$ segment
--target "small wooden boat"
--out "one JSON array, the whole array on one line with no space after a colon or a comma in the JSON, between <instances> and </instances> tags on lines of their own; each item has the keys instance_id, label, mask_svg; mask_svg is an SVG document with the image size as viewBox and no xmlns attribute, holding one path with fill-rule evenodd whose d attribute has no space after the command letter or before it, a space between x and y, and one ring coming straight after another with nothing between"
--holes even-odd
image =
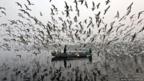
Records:
<instances>
[{"instance_id":1,"label":"small wooden boat","mask_svg":"<svg viewBox=\"0 0 144 81\"><path fill-rule=\"evenodd\" d=\"M91 57L92 56L91 52L92 54L92 50L91 49L87 50L79 51L73 51L67 52L66 45L64 48L64 52L56 52L54 51L50 54L53 54L51 55L57 58L80 58Z\"/></svg>"}]
</instances>

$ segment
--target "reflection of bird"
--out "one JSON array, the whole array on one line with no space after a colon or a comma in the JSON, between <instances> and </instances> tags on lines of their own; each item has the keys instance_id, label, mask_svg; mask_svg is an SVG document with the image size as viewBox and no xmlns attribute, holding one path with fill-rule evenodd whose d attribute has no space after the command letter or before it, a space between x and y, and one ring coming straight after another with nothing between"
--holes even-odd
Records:
<instances>
[{"instance_id":1,"label":"reflection of bird","mask_svg":"<svg viewBox=\"0 0 144 81\"><path fill-rule=\"evenodd\" d=\"M104 16L110 7L109 5L104 11Z\"/></svg>"},{"instance_id":2,"label":"reflection of bird","mask_svg":"<svg viewBox=\"0 0 144 81\"><path fill-rule=\"evenodd\" d=\"M18 2L15 3L22 8L22 5Z\"/></svg>"}]
</instances>

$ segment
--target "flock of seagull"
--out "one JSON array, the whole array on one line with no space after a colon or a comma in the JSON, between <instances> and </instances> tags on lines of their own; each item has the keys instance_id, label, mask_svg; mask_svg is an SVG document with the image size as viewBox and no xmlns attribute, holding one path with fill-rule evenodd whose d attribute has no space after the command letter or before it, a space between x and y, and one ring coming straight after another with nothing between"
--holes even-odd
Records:
<instances>
[{"instance_id":1,"label":"flock of seagull","mask_svg":"<svg viewBox=\"0 0 144 81\"><path fill-rule=\"evenodd\" d=\"M0 26L2 29L2 26L7 26L6 31L11 39L4 38L6 39L3 40L8 41L13 41L20 42L27 45L32 42L36 49L36 45L40 45L45 47L49 44L54 43L60 43L64 42L64 43L68 42L73 43L80 42L85 43L89 42L94 43L98 41L99 40L104 43L108 45L116 41L123 41L129 38L129 41L133 42L136 38L139 33L143 32L144 28L143 23L143 15L144 11L141 11L137 13L133 14L131 14L133 4L135 3L133 2L126 8L127 12L122 16L120 16L120 12L118 10L111 23L108 23L104 21L105 15L107 14L111 7L110 3L111 1L110 0L106 0L104 5L106 6L103 11L98 9L102 7L102 3L99 2L97 3L93 1L91 3L92 6L88 5L90 4L85 0L74 0L73 4L75 5L75 6L68 4L68 1L64 1L64 9L63 11L59 11L55 4L51 4L50 13L51 19L50 21L49 19L47 24L45 24L36 17L31 14L32 10L30 7L36 4L34 3L33 3L29 0L26 1L28 2L24 4L17 1L15 3L18 7L19 12L18 15L21 19L17 20L8 20L8 23L1 23ZM82 15L80 7L84 7L83 6L88 10L90 9L94 15L94 17L90 16L83 20L80 19L81 15ZM1 10L0 16L6 16L6 10L4 7L0 7L0 12ZM141 28L138 32L134 30L138 27L135 26L140 26ZM40 10L39 15L40 17L44 16L43 12L41 11ZM130 24L127 23L127 20L129 20ZM50 3L53 1L51 0L48 2ZM63 16L58 16L60 14ZM23 22L26 20L28 22ZM76 13L77 14L72 14L74 13ZM8 26L10 25L11 27Z\"/></svg>"}]
</instances>

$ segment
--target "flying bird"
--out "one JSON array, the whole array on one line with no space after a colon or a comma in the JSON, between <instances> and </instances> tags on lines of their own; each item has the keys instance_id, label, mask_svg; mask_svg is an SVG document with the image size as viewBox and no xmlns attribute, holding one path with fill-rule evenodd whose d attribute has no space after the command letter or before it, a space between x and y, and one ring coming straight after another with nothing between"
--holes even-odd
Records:
<instances>
[{"instance_id":1,"label":"flying bird","mask_svg":"<svg viewBox=\"0 0 144 81\"><path fill-rule=\"evenodd\" d=\"M40 16L43 16L42 12L40 12Z\"/></svg>"},{"instance_id":2,"label":"flying bird","mask_svg":"<svg viewBox=\"0 0 144 81\"><path fill-rule=\"evenodd\" d=\"M51 10L51 15L55 15L55 14L52 8L50 8Z\"/></svg>"},{"instance_id":3,"label":"flying bird","mask_svg":"<svg viewBox=\"0 0 144 81\"><path fill-rule=\"evenodd\" d=\"M30 5L35 5L29 1L31 0L27 0L29 6Z\"/></svg>"},{"instance_id":4,"label":"flying bird","mask_svg":"<svg viewBox=\"0 0 144 81\"><path fill-rule=\"evenodd\" d=\"M86 1L85 0L85 5L87 9L88 7L88 5Z\"/></svg>"},{"instance_id":5,"label":"flying bird","mask_svg":"<svg viewBox=\"0 0 144 81\"><path fill-rule=\"evenodd\" d=\"M140 29L139 33L143 31L144 31L144 25L141 30Z\"/></svg>"},{"instance_id":6,"label":"flying bird","mask_svg":"<svg viewBox=\"0 0 144 81\"><path fill-rule=\"evenodd\" d=\"M127 8L127 10L131 9L133 4L133 1Z\"/></svg>"},{"instance_id":7,"label":"flying bird","mask_svg":"<svg viewBox=\"0 0 144 81\"><path fill-rule=\"evenodd\" d=\"M78 20L76 15L74 18L74 22L77 22Z\"/></svg>"},{"instance_id":8,"label":"flying bird","mask_svg":"<svg viewBox=\"0 0 144 81\"><path fill-rule=\"evenodd\" d=\"M138 20L143 12L144 14L144 11L140 11L138 14Z\"/></svg>"},{"instance_id":9,"label":"flying bird","mask_svg":"<svg viewBox=\"0 0 144 81\"><path fill-rule=\"evenodd\" d=\"M136 32L133 36L132 34L131 42L133 42L136 37L137 33Z\"/></svg>"},{"instance_id":10,"label":"flying bird","mask_svg":"<svg viewBox=\"0 0 144 81\"><path fill-rule=\"evenodd\" d=\"M119 11L117 11L117 13L115 17L115 18L119 18Z\"/></svg>"},{"instance_id":11,"label":"flying bird","mask_svg":"<svg viewBox=\"0 0 144 81\"><path fill-rule=\"evenodd\" d=\"M66 13L66 17L70 16L69 15L69 7L66 1L65 0L65 5L66 11L65 9Z\"/></svg>"},{"instance_id":12,"label":"flying bird","mask_svg":"<svg viewBox=\"0 0 144 81\"><path fill-rule=\"evenodd\" d=\"M59 11L58 10L55 5L52 5L52 6L55 11Z\"/></svg>"},{"instance_id":13,"label":"flying bird","mask_svg":"<svg viewBox=\"0 0 144 81\"><path fill-rule=\"evenodd\" d=\"M52 0L49 0L50 3Z\"/></svg>"},{"instance_id":14,"label":"flying bird","mask_svg":"<svg viewBox=\"0 0 144 81\"><path fill-rule=\"evenodd\" d=\"M130 16L130 20L132 20L133 19L135 14L134 14Z\"/></svg>"},{"instance_id":15,"label":"flying bird","mask_svg":"<svg viewBox=\"0 0 144 81\"><path fill-rule=\"evenodd\" d=\"M95 9L95 4L96 3L92 2L92 11L96 10Z\"/></svg>"},{"instance_id":16,"label":"flying bird","mask_svg":"<svg viewBox=\"0 0 144 81\"><path fill-rule=\"evenodd\" d=\"M78 5L77 0L74 0L76 10L78 17L80 15Z\"/></svg>"},{"instance_id":17,"label":"flying bird","mask_svg":"<svg viewBox=\"0 0 144 81\"><path fill-rule=\"evenodd\" d=\"M85 0L79 0L79 1L81 4L82 5L84 1Z\"/></svg>"},{"instance_id":18,"label":"flying bird","mask_svg":"<svg viewBox=\"0 0 144 81\"><path fill-rule=\"evenodd\" d=\"M0 12L6 16L6 12L2 11Z\"/></svg>"},{"instance_id":19,"label":"flying bird","mask_svg":"<svg viewBox=\"0 0 144 81\"><path fill-rule=\"evenodd\" d=\"M97 4L97 9L99 9L100 3Z\"/></svg>"},{"instance_id":20,"label":"flying bird","mask_svg":"<svg viewBox=\"0 0 144 81\"><path fill-rule=\"evenodd\" d=\"M22 8L22 5L18 2L16 2L17 5Z\"/></svg>"},{"instance_id":21,"label":"flying bird","mask_svg":"<svg viewBox=\"0 0 144 81\"><path fill-rule=\"evenodd\" d=\"M27 11L23 9L18 9L21 11L25 14L27 14L30 18L30 15Z\"/></svg>"},{"instance_id":22,"label":"flying bird","mask_svg":"<svg viewBox=\"0 0 144 81\"><path fill-rule=\"evenodd\" d=\"M32 11L25 3L24 5L26 9L27 10Z\"/></svg>"},{"instance_id":23,"label":"flying bird","mask_svg":"<svg viewBox=\"0 0 144 81\"><path fill-rule=\"evenodd\" d=\"M105 15L110 7L109 5L104 11L104 15Z\"/></svg>"},{"instance_id":24,"label":"flying bird","mask_svg":"<svg viewBox=\"0 0 144 81\"><path fill-rule=\"evenodd\" d=\"M110 3L110 0L107 0L106 3L106 5Z\"/></svg>"},{"instance_id":25,"label":"flying bird","mask_svg":"<svg viewBox=\"0 0 144 81\"><path fill-rule=\"evenodd\" d=\"M0 7L0 10L7 10L3 7Z\"/></svg>"}]
</instances>

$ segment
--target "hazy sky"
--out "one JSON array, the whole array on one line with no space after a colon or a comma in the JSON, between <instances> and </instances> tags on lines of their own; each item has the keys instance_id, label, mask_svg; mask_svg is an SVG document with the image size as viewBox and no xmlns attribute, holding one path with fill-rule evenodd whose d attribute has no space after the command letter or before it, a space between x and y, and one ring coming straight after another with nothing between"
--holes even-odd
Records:
<instances>
[{"instance_id":1,"label":"hazy sky","mask_svg":"<svg viewBox=\"0 0 144 81\"><path fill-rule=\"evenodd\" d=\"M67 1L68 3L68 5L72 5L75 6L73 2L75 0L53 0L51 1L53 2L49 3L49 0L30 0L31 2L35 4L36 5L30 6L28 7L32 9L33 10L29 13L34 16L35 16L41 20L41 21L46 22L47 22L47 19L48 21L50 17L49 13L50 15L50 8L52 7L51 4L53 4L57 7L59 11L63 10L64 8L64 1ZM105 16L105 19L108 21L112 19L114 15L116 15L117 10L120 11L120 16L124 14L126 11L127 6L131 4L131 2L134 2L134 4L132 8L132 13L138 13L136 12L144 10L144 4L143 6L144 0L109 0L112 2L108 5L111 5L111 7L108 12ZM17 14L19 11L18 12L19 7L18 6L17 7L15 2L20 2L23 6L24 8L24 4L27 4L27 1L25 0L0 0L0 6L5 7L6 9L7 16L0 19L1 23L2 21L6 21L8 19L15 19L17 18ZM82 19L86 17L91 16L91 15L93 12L89 10L91 9L85 9L87 8L83 5L81 5L80 7L79 5L81 18L79 19ZM91 5L92 3L90 2L95 1L96 3L100 2L101 4L100 10L104 10L104 8L106 8L105 4L105 0L87 0L90 8L93 5ZM41 11L43 14L42 18L39 13ZM98 12L96 11L98 10L94 11L94 12Z\"/></svg>"}]
</instances>

